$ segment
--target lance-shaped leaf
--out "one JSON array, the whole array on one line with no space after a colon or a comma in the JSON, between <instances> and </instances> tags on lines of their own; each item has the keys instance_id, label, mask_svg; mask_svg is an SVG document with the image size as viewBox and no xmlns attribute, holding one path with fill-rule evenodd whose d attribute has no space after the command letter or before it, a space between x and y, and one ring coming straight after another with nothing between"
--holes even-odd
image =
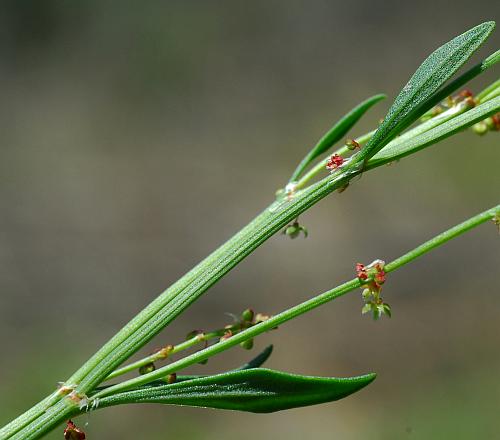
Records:
<instances>
[{"instance_id":1,"label":"lance-shaped leaf","mask_svg":"<svg viewBox=\"0 0 500 440\"><path fill-rule=\"evenodd\" d=\"M459 115L440 125L415 137L406 138L401 141L397 138L392 141L368 161L366 169L373 168L382 164L394 161L438 142L500 111L500 97L497 97Z\"/></svg>"},{"instance_id":2,"label":"lance-shaped leaf","mask_svg":"<svg viewBox=\"0 0 500 440\"><path fill-rule=\"evenodd\" d=\"M203 407L264 413L334 401L345 397L363 388L375 379L375 374L370 374L348 378L330 378L295 375L261 368L230 372L168 385L148 385L135 390L127 391L99 399L98 407L104 407L122 404L135 403L156 403Z\"/></svg>"},{"instance_id":3,"label":"lance-shaped leaf","mask_svg":"<svg viewBox=\"0 0 500 440\"><path fill-rule=\"evenodd\" d=\"M347 133L365 113L370 108L379 101L383 100L387 96L380 94L369 98L361 103L346 114L328 131L323 136L298 165L291 177L290 182L296 181L311 162L330 148L335 143L344 137Z\"/></svg>"},{"instance_id":4,"label":"lance-shaped leaf","mask_svg":"<svg viewBox=\"0 0 500 440\"><path fill-rule=\"evenodd\" d=\"M436 50L423 62L397 97L376 133L358 155L356 162L366 161L380 150L392 139L421 116L426 110L426 104L448 79L461 67L489 36L495 27L495 22L486 22L475 27L453 39Z\"/></svg>"}]
</instances>

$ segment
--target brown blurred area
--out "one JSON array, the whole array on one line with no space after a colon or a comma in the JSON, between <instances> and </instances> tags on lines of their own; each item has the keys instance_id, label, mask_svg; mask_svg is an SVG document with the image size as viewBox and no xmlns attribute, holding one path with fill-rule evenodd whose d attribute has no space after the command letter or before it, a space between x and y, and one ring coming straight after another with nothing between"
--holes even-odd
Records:
<instances>
[{"instance_id":1,"label":"brown blurred area","mask_svg":"<svg viewBox=\"0 0 500 440\"><path fill-rule=\"evenodd\" d=\"M478 23L498 18L498 3L489 0L444 2L296 1L79 2L11 0L0 3L0 425L28 408L66 378L148 302L265 208L307 150L336 119L366 97L384 91L390 98L370 111L351 134L355 136L373 128L417 66L436 47ZM490 223L450 243L390 276L383 293L393 309L393 318L375 322L360 314L362 303L359 293L351 294L259 338L252 352L235 349L194 370L216 372L241 364L271 341L276 347L267 365L276 369L305 374L342 376L377 371L378 379L360 393L336 403L268 415L146 405L108 409L78 418L89 439L112 438L252 439L256 438L323 439L498 439L497 414L500 402L499 367L499 237ZM216 328L247 307L272 314L352 277L354 264L380 258L389 261L439 232L499 202L499 141L493 133L481 138L467 131L391 167L368 173L343 193L330 196L300 218L311 233L307 240L275 236L216 285L144 350L178 341L192 328ZM498 77L498 68L469 84L476 93ZM498 29L473 62L498 49ZM46 438L62 439L62 428Z\"/></svg>"}]
</instances>

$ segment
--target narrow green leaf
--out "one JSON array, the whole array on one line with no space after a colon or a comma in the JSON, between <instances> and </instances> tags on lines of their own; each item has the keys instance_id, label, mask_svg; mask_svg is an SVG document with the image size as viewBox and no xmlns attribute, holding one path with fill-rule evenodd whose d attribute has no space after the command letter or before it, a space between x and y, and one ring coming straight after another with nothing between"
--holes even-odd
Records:
<instances>
[{"instance_id":1,"label":"narrow green leaf","mask_svg":"<svg viewBox=\"0 0 500 440\"><path fill-rule=\"evenodd\" d=\"M138 389L117 394L100 399L98 407L104 407L132 403L153 403L170 404L265 413L339 400L363 388L375 379L375 374L370 374L348 378L327 378L295 375L271 370L259 368L232 372L166 385L145 386Z\"/></svg>"},{"instance_id":2,"label":"narrow green leaf","mask_svg":"<svg viewBox=\"0 0 500 440\"><path fill-rule=\"evenodd\" d=\"M365 161L374 155L405 128L418 119L425 110L426 105L432 97L449 78L461 67L489 36L495 27L495 22L485 22L456 37L433 52L420 66L396 98L387 115L375 134L359 154L357 162Z\"/></svg>"},{"instance_id":3,"label":"narrow green leaf","mask_svg":"<svg viewBox=\"0 0 500 440\"><path fill-rule=\"evenodd\" d=\"M388 163L401 158L438 142L500 111L500 96L477 106L432 129L412 138L407 138L401 142L396 138L369 160L366 169L374 168L384 163Z\"/></svg>"},{"instance_id":4,"label":"narrow green leaf","mask_svg":"<svg viewBox=\"0 0 500 440\"><path fill-rule=\"evenodd\" d=\"M375 104L384 99L385 99L386 95L380 94L371 97L361 103L346 114L328 131L323 136L302 160L290 178L290 182L296 181L311 162L330 148L335 143L345 136L347 133L366 112L370 108Z\"/></svg>"}]
</instances>

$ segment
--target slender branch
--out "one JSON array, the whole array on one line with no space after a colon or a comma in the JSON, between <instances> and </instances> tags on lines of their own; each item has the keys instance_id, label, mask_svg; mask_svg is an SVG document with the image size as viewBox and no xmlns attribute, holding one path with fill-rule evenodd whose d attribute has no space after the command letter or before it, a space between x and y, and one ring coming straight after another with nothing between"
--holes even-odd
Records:
<instances>
[{"instance_id":1,"label":"slender branch","mask_svg":"<svg viewBox=\"0 0 500 440\"><path fill-rule=\"evenodd\" d=\"M408 140L409 147L396 151L381 149L414 121L443 94L487 69L499 60L498 52L493 55L439 91L436 91L477 48L492 31L494 24L489 22L475 27L443 46L424 62L396 100L380 129L370 139L366 148L353 156L348 164L311 186L280 198L244 228L157 298L125 326L70 378L61 389L51 395L0 430L0 439L23 438L37 438L63 420L67 415L75 412L86 400L86 393L90 393L117 367L148 342L223 276L269 238L296 217L335 190L345 187L353 177L384 164L398 156L411 154L454 133L472 123L472 118L456 118L450 128L444 128L430 135L435 128ZM354 280L301 305L299 309L293 308L279 315L286 321L320 304L318 298L337 297L358 286L359 280ZM225 349L227 343L233 344L246 340L259 329L267 330L259 324L226 340L178 362L189 362L190 359ZM341 136L360 117L369 103L365 103L346 118L342 119L338 129L330 131L331 137L319 145L319 151L337 136ZM489 116L500 107L499 98L493 98L486 106L474 113L475 117ZM431 62L439 52L439 62ZM177 362L164 368L174 368ZM382 97L373 97L371 103ZM140 380L149 380L145 374Z\"/></svg>"},{"instance_id":2,"label":"slender branch","mask_svg":"<svg viewBox=\"0 0 500 440\"><path fill-rule=\"evenodd\" d=\"M213 339L217 339L220 338L229 332L232 336L241 330L241 325L234 324L210 332L197 334L183 342L175 345L171 345L161 348L150 355L116 370L107 376L105 380L109 380L132 371L138 370L142 367L146 366L160 360L164 360L168 357L183 351L204 342L207 343Z\"/></svg>"},{"instance_id":3,"label":"slender branch","mask_svg":"<svg viewBox=\"0 0 500 440\"><path fill-rule=\"evenodd\" d=\"M274 316L269 319L214 345L152 372L107 388L97 393L90 399L91 401L151 382L165 377L169 374L176 372L198 362L205 360L246 340L255 337L307 312L358 288L363 284L359 279L355 278L339 286L291 308ZM497 205L447 230L393 261L385 265L386 272L391 272L405 265L435 248L485 222L496 218L500 213L500 205Z\"/></svg>"}]
</instances>

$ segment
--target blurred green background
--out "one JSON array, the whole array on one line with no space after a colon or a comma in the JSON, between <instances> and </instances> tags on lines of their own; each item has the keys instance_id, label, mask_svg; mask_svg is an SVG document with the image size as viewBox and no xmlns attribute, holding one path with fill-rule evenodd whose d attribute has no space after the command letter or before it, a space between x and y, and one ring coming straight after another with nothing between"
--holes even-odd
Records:
<instances>
[{"instance_id":1,"label":"blurred green background","mask_svg":"<svg viewBox=\"0 0 500 440\"><path fill-rule=\"evenodd\" d=\"M313 142L342 114L369 95L384 91L391 98L369 112L351 135L372 129L417 66L436 47L470 27L498 17L498 2L485 0L444 2L365 1L229 1L113 2L13 1L0 2L0 263L0 425L27 408L65 379L140 309L265 207ZM238 365L272 341L276 348L268 367L312 375L354 375L375 370L379 379L360 393L336 403L268 415L158 406L116 407L78 418L90 438L273 439L489 439L498 438L499 381L499 237L489 223L390 276L383 295L393 308L393 319L374 322L359 313L363 302L356 292L259 338L253 353L235 349L194 370L213 372ZM467 131L396 165L369 173L343 193L332 195L300 218L310 231L308 240L274 237L236 268L143 351L178 341L193 328L213 329L228 322L227 312L237 313L247 307L272 314L352 277L354 264L380 258L390 260L442 230L498 202L500 149L495 134L480 138ZM476 92L498 77L498 68L469 85ZM498 29L474 61L498 48ZM62 439L62 428L47 437Z\"/></svg>"}]
</instances>

